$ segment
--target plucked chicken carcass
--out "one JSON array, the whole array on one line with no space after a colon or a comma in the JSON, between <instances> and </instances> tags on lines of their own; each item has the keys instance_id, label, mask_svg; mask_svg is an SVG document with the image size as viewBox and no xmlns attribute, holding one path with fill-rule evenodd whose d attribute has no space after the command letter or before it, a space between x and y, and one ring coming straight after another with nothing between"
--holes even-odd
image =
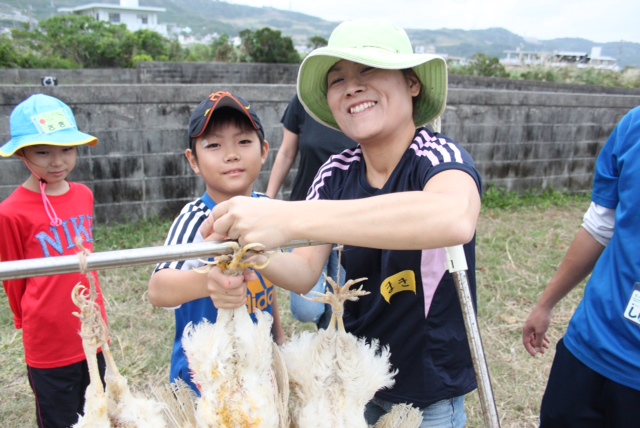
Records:
<instances>
[{"instance_id":1,"label":"plucked chicken carcass","mask_svg":"<svg viewBox=\"0 0 640 428\"><path fill-rule=\"evenodd\" d=\"M95 302L95 298L88 297L88 289L79 283L72 292L72 299L81 312L73 314L79 317L82 323L81 332L85 353L89 367L90 383L85 393L85 414L80 417L74 428L108 428L163 428L167 426L163 413L164 405L153 400L134 396L130 391L126 379L119 373L108 344L109 335L107 327L100 313L99 307ZM101 347L105 358L106 366L105 380L106 386L106 394L103 388L96 357L96 350Z\"/></svg>"},{"instance_id":2,"label":"plucked chicken carcass","mask_svg":"<svg viewBox=\"0 0 640 428\"><path fill-rule=\"evenodd\" d=\"M286 373L279 350L271 336L272 316L259 310L255 312L257 323L253 322L245 306L237 309L219 309L216 322L212 324L206 321L196 325L190 324L185 330L182 341L194 382L199 388L201 395L196 401L197 427L220 428L284 428L288 426L287 416L288 384ZM232 255L218 257L208 265L218 265L226 274L237 275L253 265L243 260L259 252L256 245L245 246L242 250L236 243L228 243L236 252Z\"/></svg>"},{"instance_id":3,"label":"plucked chicken carcass","mask_svg":"<svg viewBox=\"0 0 640 428\"><path fill-rule=\"evenodd\" d=\"M107 339L106 327L101 315L99 306L95 303L95 299L89 299L86 295L86 288L78 283L72 292L72 299L81 312L74 313L81 321L81 333L83 348L86 356L90 378L90 383L85 392L84 415L80 416L78 421L72 428L110 428L111 426L107 412L108 402L102 381L96 356L97 351Z\"/></svg>"},{"instance_id":4,"label":"plucked chicken carcass","mask_svg":"<svg viewBox=\"0 0 640 428\"><path fill-rule=\"evenodd\" d=\"M310 300L331 304L333 311L332 317L326 330L320 330L314 333L304 332L287 343L282 350L290 382L291 402L290 413L293 427L306 428L368 428L364 415L365 406L379 389L390 387L394 382L393 378L396 372L391 370L389 359L390 353L387 347L380 347L376 340L370 343L345 332L342 316L345 300L354 300L369 293L361 288L350 290L352 286L366 279L348 280L342 288L329 276L325 277L333 290L323 295L319 294ZM399 405L376 424L376 427L418 427L423 419L419 410L407 405Z\"/></svg>"}]
</instances>

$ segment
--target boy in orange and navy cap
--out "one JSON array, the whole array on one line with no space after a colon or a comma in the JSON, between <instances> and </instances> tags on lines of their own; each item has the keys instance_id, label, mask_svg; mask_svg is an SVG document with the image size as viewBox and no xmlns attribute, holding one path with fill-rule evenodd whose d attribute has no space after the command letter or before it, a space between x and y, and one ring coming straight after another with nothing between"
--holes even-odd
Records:
<instances>
[{"instance_id":1,"label":"boy in orange and navy cap","mask_svg":"<svg viewBox=\"0 0 640 428\"><path fill-rule=\"evenodd\" d=\"M165 245L173 245L205 241L198 230L215 205L236 196L267 197L252 190L267 157L269 145L264 138L264 131L259 117L244 98L227 92L216 92L199 104L191 116L189 128L189 148L184 152L193 171L204 179L206 191L200 198L186 205L171 226ZM207 276L193 270L204 265L198 260L163 262L158 264L149 282L149 299L152 304L160 307L175 308L176 328L170 375L171 382L182 379L198 392L191 378L187 360L181 342L185 327L191 322L196 324L204 320L214 323L217 317L217 311L208 295ZM278 312L274 285L258 274L256 280L249 282L247 292L247 304L250 315L257 309L272 314L274 318L272 330L274 339L280 344L285 340Z\"/></svg>"},{"instance_id":2,"label":"boy in orange and navy cap","mask_svg":"<svg viewBox=\"0 0 640 428\"><path fill-rule=\"evenodd\" d=\"M27 180L0 204L0 260L6 261L74 255L79 251L75 242L76 237L82 238L84 248L93 252L94 195L85 185L66 181L76 164L79 145L95 146L98 142L97 138L79 131L72 111L65 103L51 96L36 93L15 107L10 117L11 140L0 148L0 155L4 157L15 156L22 160L31 173ZM77 308L72 301L71 292L79 282L89 288L89 281L83 273L4 280L4 286L14 317L15 328L23 330L23 341L30 385L36 398L36 414L39 427L68 427L77 422L79 414L83 414L85 390L90 381L86 359L79 333L81 326L80 320L72 314ZM106 322L106 313L96 271L92 273L98 297L97 301ZM104 360L100 352L98 358L101 375L104 376Z\"/></svg>"}]
</instances>

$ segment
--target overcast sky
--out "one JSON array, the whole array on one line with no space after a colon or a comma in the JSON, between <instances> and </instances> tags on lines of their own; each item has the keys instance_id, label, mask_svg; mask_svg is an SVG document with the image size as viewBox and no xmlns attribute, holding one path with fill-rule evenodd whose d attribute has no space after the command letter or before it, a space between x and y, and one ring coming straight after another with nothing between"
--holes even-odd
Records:
<instances>
[{"instance_id":1,"label":"overcast sky","mask_svg":"<svg viewBox=\"0 0 640 428\"><path fill-rule=\"evenodd\" d=\"M266 6L303 13L336 22L362 17L375 18L385 18L405 28L418 29L438 29L442 28L471 30L501 27L523 37L544 40L565 37L578 37L601 43L605 42L624 41L640 43L640 0L474 0L262 0L227 0L228 2L259 7Z\"/></svg>"}]
</instances>

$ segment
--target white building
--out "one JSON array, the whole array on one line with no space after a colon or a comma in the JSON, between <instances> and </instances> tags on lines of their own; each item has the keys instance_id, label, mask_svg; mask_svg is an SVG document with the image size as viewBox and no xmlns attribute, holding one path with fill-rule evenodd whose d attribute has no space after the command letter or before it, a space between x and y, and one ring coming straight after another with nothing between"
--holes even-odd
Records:
<instances>
[{"instance_id":1,"label":"white building","mask_svg":"<svg viewBox=\"0 0 640 428\"><path fill-rule=\"evenodd\" d=\"M602 47L593 47L591 53L589 64L591 67L601 69L607 69L617 71L621 70L617 63L616 58L611 57L602 55Z\"/></svg>"},{"instance_id":2,"label":"white building","mask_svg":"<svg viewBox=\"0 0 640 428\"><path fill-rule=\"evenodd\" d=\"M158 24L157 14L166 11L166 8L150 7L140 7L138 0L120 0L120 4L91 3L75 7L67 7L57 8L58 12L65 14L74 14L91 16L100 21L107 21L116 24L125 24L128 30L133 32L144 29L151 30L166 36L168 35L167 24Z\"/></svg>"},{"instance_id":3,"label":"white building","mask_svg":"<svg viewBox=\"0 0 640 428\"><path fill-rule=\"evenodd\" d=\"M506 66L520 67L521 66L539 66L544 64L546 59L547 54L539 52L533 51L524 51L519 48L513 51L505 51L506 55L506 58L500 60L501 63Z\"/></svg>"},{"instance_id":4,"label":"white building","mask_svg":"<svg viewBox=\"0 0 640 428\"><path fill-rule=\"evenodd\" d=\"M591 53L579 51L580 52L568 51L557 51L550 53L530 51L526 51L519 49L512 51L505 51L507 57L500 60L502 65L514 67L537 67L535 66L562 68L564 67L605 69L617 71L620 70L615 58L601 55L602 47L593 47Z\"/></svg>"}]
</instances>

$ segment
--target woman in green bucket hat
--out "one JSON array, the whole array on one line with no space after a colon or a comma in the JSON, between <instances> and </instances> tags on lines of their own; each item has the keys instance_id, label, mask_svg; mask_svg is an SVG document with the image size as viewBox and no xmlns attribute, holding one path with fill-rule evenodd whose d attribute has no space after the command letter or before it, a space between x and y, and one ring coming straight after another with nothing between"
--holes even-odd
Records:
<instances>
[{"instance_id":1,"label":"woman in green bucket hat","mask_svg":"<svg viewBox=\"0 0 640 428\"><path fill-rule=\"evenodd\" d=\"M327 47L316 49L307 56L300 67L297 88L302 104L316 120L341 131L358 143L357 147L332 156L320 169L304 201L253 200L237 197L217 206L202 232L211 239L230 238L243 244L259 242L272 249L296 239L308 239L328 244L296 249L291 253L277 253L261 272L278 286L305 295L315 284L334 244L344 244L341 261L348 279L367 278L361 283L369 294L345 303L343 319L346 331L371 342L377 340L391 351L390 361L396 373L393 387L379 390L363 411L370 426L397 403L408 403L423 410L423 427L465 427L464 396L477 387L462 313L453 278L446 268L446 247L463 245L468 265L469 285L475 306L475 232L481 204L481 178L470 155L453 140L424 126L441 116L446 106L447 73L445 60L435 55L414 54L406 31L386 21L359 19L342 23L333 31ZM211 287L215 304L234 306L231 296L244 294L242 282L221 275Z\"/></svg>"}]
</instances>

